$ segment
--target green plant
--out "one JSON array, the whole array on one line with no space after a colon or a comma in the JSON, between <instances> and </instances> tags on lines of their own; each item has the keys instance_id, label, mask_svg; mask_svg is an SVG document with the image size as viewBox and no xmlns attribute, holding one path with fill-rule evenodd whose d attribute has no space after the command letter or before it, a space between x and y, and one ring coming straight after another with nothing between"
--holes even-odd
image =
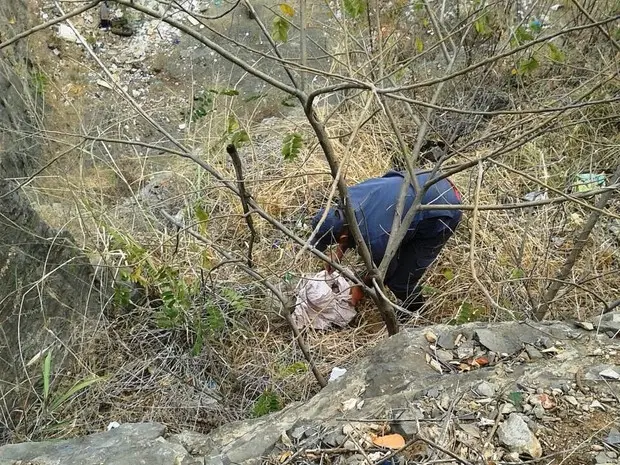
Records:
<instances>
[{"instance_id":1,"label":"green plant","mask_svg":"<svg viewBox=\"0 0 620 465\"><path fill-rule=\"evenodd\" d=\"M252 415L255 417L260 417L279 410L282 408L280 400L277 394L272 391L271 389L267 389L260 395L254 404L252 408Z\"/></svg>"},{"instance_id":2,"label":"green plant","mask_svg":"<svg viewBox=\"0 0 620 465\"><path fill-rule=\"evenodd\" d=\"M63 392L58 393L54 396L51 396L52 375L51 371L52 363L52 351L50 348L43 362L42 368L43 388L43 404L49 413L53 413L75 395L92 385L99 382L105 381L108 378L95 375L91 375L74 383L70 388Z\"/></svg>"},{"instance_id":3,"label":"green plant","mask_svg":"<svg viewBox=\"0 0 620 465\"><path fill-rule=\"evenodd\" d=\"M298 156L300 152L303 145L303 140L302 136L298 133L292 133L286 135L283 140L282 153L283 158L288 161L295 160Z\"/></svg>"}]
</instances>

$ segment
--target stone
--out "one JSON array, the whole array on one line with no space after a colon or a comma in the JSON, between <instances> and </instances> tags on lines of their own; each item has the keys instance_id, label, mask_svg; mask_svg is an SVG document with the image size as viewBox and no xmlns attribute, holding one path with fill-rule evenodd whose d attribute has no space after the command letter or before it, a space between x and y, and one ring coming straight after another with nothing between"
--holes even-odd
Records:
<instances>
[{"instance_id":1,"label":"stone","mask_svg":"<svg viewBox=\"0 0 620 465\"><path fill-rule=\"evenodd\" d=\"M0 463L12 461L33 462L39 465L56 465L60 463L64 465L104 464L113 465L147 463L151 465L187 465L200 463L200 459L194 459L181 445L164 440L165 426L153 423L133 424L129 423L105 432L97 433L80 438L58 441L25 443L5 446L0 449Z\"/></svg>"},{"instance_id":2,"label":"stone","mask_svg":"<svg viewBox=\"0 0 620 465\"><path fill-rule=\"evenodd\" d=\"M515 337L513 335L502 333L488 329L480 329L475 331L475 337L479 342L483 346L489 350L501 354L506 354L509 356L521 350L522 343Z\"/></svg>"},{"instance_id":3,"label":"stone","mask_svg":"<svg viewBox=\"0 0 620 465\"><path fill-rule=\"evenodd\" d=\"M564 396L564 398L566 401L567 402L573 406L578 407L579 405L579 403L575 397L571 395L566 395L568 396Z\"/></svg>"},{"instance_id":4,"label":"stone","mask_svg":"<svg viewBox=\"0 0 620 465\"><path fill-rule=\"evenodd\" d=\"M591 319L594 326L596 328L601 332L610 332L614 334L620 331L620 311L615 311L599 316L597 316Z\"/></svg>"},{"instance_id":5,"label":"stone","mask_svg":"<svg viewBox=\"0 0 620 465\"><path fill-rule=\"evenodd\" d=\"M474 356L474 342L471 340L470 340L463 342L457 349L457 357L462 360L465 359L469 358Z\"/></svg>"},{"instance_id":6,"label":"stone","mask_svg":"<svg viewBox=\"0 0 620 465\"><path fill-rule=\"evenodd\" d=\"M620 432L615 428L611 428L610 432L604 440L604 442L610 445L615 446L620 445Z\"/></svg>"},{"instance_id":7,"label":"stone","mask_svg":"<svg viewBox=\"0 0 620 465\"><path fill-rule=\"evenodd\" d=\"M495 385L486 381L482 381L475 389L475 392L482 397L487 397L492 398L495 394L497 389Z\"/></svg>"},{"instance_id":8,"label":"stone","mask_svg":"<svg viewBox=\"0 0 620 465\"><path fill-rule=\"evenodd\" d=\"M597 465L602 465L609 464L613 463L610 459L605 452L598 452L594 457L593 463Z\"/></svg>"},{"instance_id":9,"label":"stone","mask_svg":"<svg viewBox=\"0 0 620 465\"><path fill-rule=\"evenodd\" d=\"M408 440L418 433L418 420L424 420L424 413L419 408L410 408L398 415L391 424L392 430L396 433L400 434Z\"/></svg>"},{"instance_id":10,"label":"stone","mask_svg":"<svg viewBox=\"0 0 620 465\"><path fill-rule=\"evenodd\" d=\"M436 355L439 360L443 362L447 362L451 361L455 358L454 357L451 351L446 350L442 349L439 349L436 351Z\"/></svg>"},{"instance_id":11,"label":"stone","mask_svg":"<svg viewBox=\"0 0 620 465\"><path fill-rule=\"evenodd\" d=\"M207 435L190 431L184 431L177 434L172 434L168 439L169 442L183 446L191 455L206 455L209 449L210 441Z\"/></svg>"},{"instance_id":12,"label":"stone","mask_svg":"<svg viewBox=\"0 0 620 465\"><path fill-rule=\"evenodd\" d=\"M444 332L440 333L437 341L437 345L443 348L448 350L452 350L456 348L455 341L459 334L455 331L448 332Z\"/></svg>"},{"instance_id":13,"label":"stone","mask_svg":"<svg viewBox=\"0 0 620 465\"><path fill-rule=\"evenodd\" d=\"M516 452L520 454L525 453L534 458L540 458L542 455L542 448L540 442L530 430L527 424L519 414L513 413L499 426L497 433L500 443L507 447L512 452Z\"/></svg>"},{"instance_id":14,"label":"stone","mask_svg":"<svg viewBox=\"0 0 620 465\"><path fill-rule=\"evenodd\" d=\"M543 419L543 418L545 414L545 409L540 405L536 405L533 409L534 416L538 419L540 420Z\"/></svg>"}]
</instances>

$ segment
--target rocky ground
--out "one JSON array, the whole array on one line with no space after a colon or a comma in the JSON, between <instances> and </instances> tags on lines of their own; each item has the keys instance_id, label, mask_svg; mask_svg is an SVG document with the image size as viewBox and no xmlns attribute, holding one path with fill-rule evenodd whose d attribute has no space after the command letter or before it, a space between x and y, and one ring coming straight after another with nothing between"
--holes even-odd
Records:
<instances>
[{"instance_id":1,"label":"rocky ground","mask_svg":"<svg viewBox=\"0 0 620 465\"><path fill-rule=\"evenodd\" d=\"M414 463L505 464L528 463L555 464L620 464L619 400L620 390L620 346L615 338L620 330L620 313L610 313L600 320L570 324L518 322L491 324L471 324L458 327L441 325L404 332L390 339L307 402L290 405L284 410L262 418L226 425L207 435L189 432L167 435L163 426L155 424L126 424L102 433L61 442L10 445L0 448L0 465L34 463L41 465L97 463L212 464L278 463L399 464Z\"/></svg>"}]
</instances>

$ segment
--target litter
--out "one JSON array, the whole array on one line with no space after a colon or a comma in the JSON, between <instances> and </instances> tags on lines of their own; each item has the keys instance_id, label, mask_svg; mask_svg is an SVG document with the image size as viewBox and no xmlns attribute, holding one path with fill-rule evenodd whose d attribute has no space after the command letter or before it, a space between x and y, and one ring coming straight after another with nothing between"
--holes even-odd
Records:
<instances>
[{"instance_id":1,"label":"litter","mask_svg":"<svg viewBox=\"0 0 620 465\"><path fill-rule=\"evenodd\" d=\"M328 382L330 382L334 381L344 375L347 371L345 368L335 367L331 370L330 377L329 376Z\"/></svg>"},{"instance_id":2,"label":"litter","mask_svg":"<svg viewBox=\"0 0 620 465\"><path fill-rule=\"evenodd\" d=\"M606 176L603 174L584 173L576 175L575 186L575 190L578 192L587 192L591 190L595 189L599 187L604 187L606 183Z\"/></svg>"},{"instance_id":3,"label":"litter","mask_svg":"<svg viewBox=\"0 0 620 465\"><path fill-rule=\"evenodd\" d=\"M321 272L303 277L299 282L296 288L296 307L292 315L295 325L300 329L307 326L320 330L329 329L332 325L342 327L348 324L356 315L356 311L350 300L350 290L352 285L338 272L328 274L326 270Z\"/></svg>"}]
</instances>

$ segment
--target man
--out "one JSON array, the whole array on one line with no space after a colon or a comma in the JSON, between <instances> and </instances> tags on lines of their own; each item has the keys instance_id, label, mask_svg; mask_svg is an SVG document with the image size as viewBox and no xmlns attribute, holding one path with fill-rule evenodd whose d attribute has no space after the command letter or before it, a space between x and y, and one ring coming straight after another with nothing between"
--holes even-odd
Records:
<instances>
[{"instance_id":1,"label":"man","mask_svg":"<svg viewBox=\"0 0 620 465\"><path fill-rule=\"evenodd\" d=\"M425 303L418 283L426 270L436 258L445 244L452 235L461 219L461 211L457 209L451 210L430 209L417 211L406 234L389 266L383 283L403 302L403 306L412 312L419 311ZM382 177L373 178L348 188L349 198L364 240L369 248L374 263L379 266L385 254L405 173L390 171ZM330 209L325 220L313 240L313 244L318 250L323 251L332 244L337 244L335 259L339 261L348 248L356 246L348 227L343 210L337 206ZM446 178L430 186L422 200L423 205L443 204L461 205L461 197L453 183ZM409 185L403 213L403 217L413 203L415 195L414 187ZM418 184L421 188L430 178L430 172L416 172ZM360 287L352 289L351 298L352 302L355 306L363 296ZM313 229L316 227L325 210L321 209L312 220ZM399 314L399 319L404 320L408 315Z\"/></svg>"}]
</instances>

